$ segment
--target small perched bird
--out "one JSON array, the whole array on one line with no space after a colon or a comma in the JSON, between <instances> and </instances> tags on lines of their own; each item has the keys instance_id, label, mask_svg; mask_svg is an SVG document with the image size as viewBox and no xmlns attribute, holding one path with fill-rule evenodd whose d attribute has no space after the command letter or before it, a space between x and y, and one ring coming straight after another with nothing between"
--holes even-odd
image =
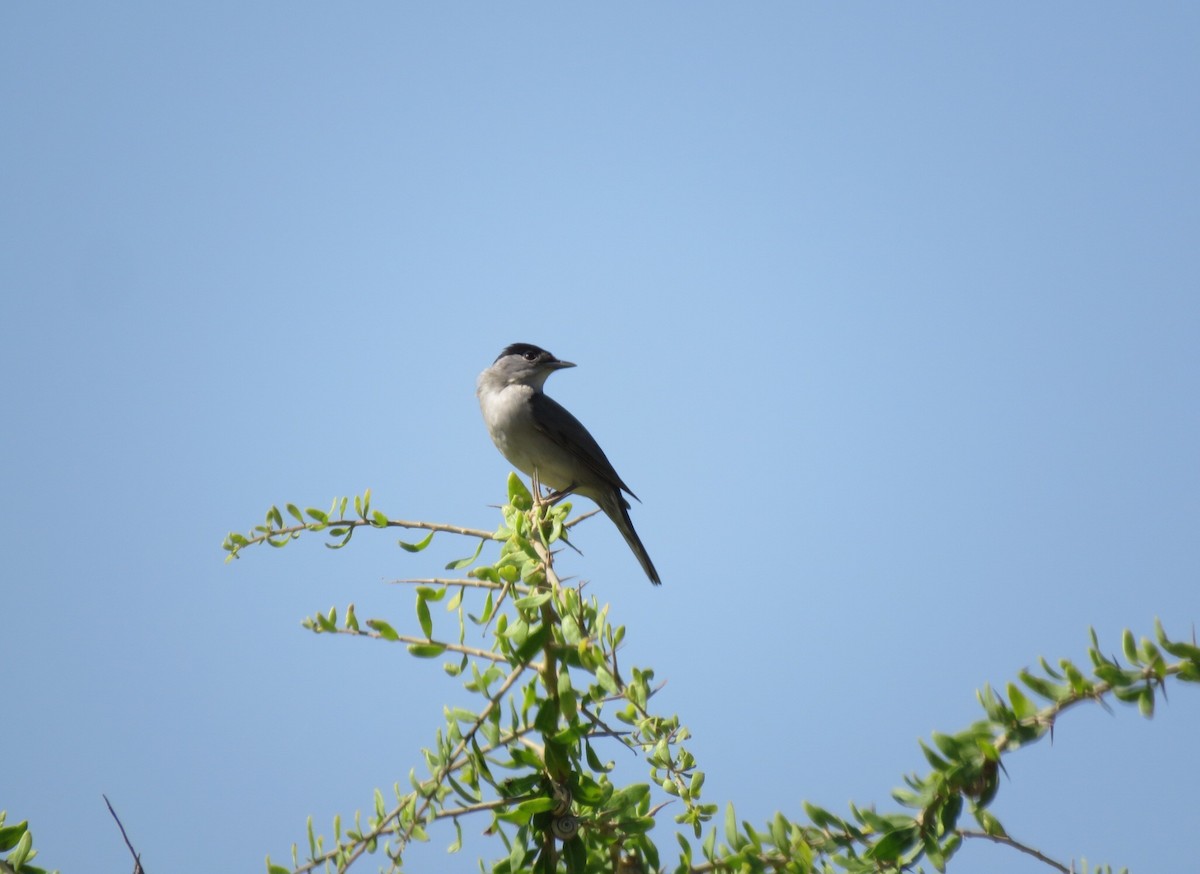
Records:
<instances>
[{"instance_id":1,"label":"small perched bird","mask_svg":"<svg viewBox=\"0 0 1200 874\"><path fill-rule=\"evenodd\" d=\"M632 524L628 512L630 505L621 492L637 497L620 478L594 438L570 412L542 392L548 376L560 369L576 366L572 363L560 360L546 350L530 344L516 342L503 350L491 366L481 373L477 382L477 395L489 434L502 455L522 472L556 491L555 498L574 492L592 499L616 525L653 584L660 584L660 578Z\"/></svg>"}]
</instances>

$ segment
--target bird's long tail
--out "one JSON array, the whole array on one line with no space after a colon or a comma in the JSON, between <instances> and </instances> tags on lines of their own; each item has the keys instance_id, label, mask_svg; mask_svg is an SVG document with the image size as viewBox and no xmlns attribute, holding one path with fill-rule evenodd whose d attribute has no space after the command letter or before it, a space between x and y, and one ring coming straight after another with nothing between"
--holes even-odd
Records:
<instances>
[{"instance_id":1,"label":"bird's long tail","mask_svg":"<svg viewBox=\"0 0 1200 874\"><path fill-rule=\"evenodd\" d=\"M653 564L632 523L628 513L628 503L618 494L613 494L611 498L598 502L601 507L623 536L653 585L661 585L661 580Z\"/></svg>"}]
</instances>

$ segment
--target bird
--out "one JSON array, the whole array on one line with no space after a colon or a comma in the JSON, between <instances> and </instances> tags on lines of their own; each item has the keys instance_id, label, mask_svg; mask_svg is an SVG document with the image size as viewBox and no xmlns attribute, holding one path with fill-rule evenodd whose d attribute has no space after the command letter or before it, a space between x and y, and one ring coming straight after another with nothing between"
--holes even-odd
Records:
<instances>
[{"instance_id":1,"label":"bird","mask_svg":"<svg viewBox=\"0 0 1200 874\"><path fill-rule=\"evenodd\" d=\"M478 376L476 392L488 433L501 454L522 472L554 490L552 501L575 492L595 502L621 533L653 585L659 585L661 580L629 517L630 504L623 493L641 501L623 481L595 439L576 417L542 391L548 376L559 370L574 367L574 363L561 360L543 348L525 342L508 345L490 366Z\"/></svg>"}]
</instances>

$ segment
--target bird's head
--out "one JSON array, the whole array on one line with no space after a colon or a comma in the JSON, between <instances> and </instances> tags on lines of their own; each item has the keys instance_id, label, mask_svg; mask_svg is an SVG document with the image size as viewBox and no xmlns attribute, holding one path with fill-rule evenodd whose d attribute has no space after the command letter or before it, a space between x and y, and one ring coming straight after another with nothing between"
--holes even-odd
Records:
<instances>
[{"instance_id":1,"label":"bird's head","mask_svg":"<svg viewBox=\"0 0 1200 874\"><path fill-rule=\"evenodd\" d=\"M540 390L549 376L557 370L576 366L570 362L559 360L549 351L528 343L514 343L505 348L488 370L505 384L524 384Z\"/></svg>"}]
</instances>

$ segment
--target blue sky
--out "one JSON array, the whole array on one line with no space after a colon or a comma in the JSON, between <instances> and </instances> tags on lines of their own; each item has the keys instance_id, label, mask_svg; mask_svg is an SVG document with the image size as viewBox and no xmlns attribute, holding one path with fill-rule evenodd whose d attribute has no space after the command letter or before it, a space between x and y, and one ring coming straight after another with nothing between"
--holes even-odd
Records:
<instances>
[{"instance_id":1,"label":"blue sky","mask_svg":"<svg viewBox=\"0 0 1200 874\"><path fill-rule=\"evenodd\" d=\"M44 865L68 871L121 870L128 856L99 796L108 793L150 871L255 870L304 838L304 820L369 808L373 789L405 778L459 690L437 670L388 647L306 634L299 619L334 604L414 626L409 594L386 581L430 572L464 550L448 541L415 558L379 535L332 553L313 540L224 565L221 539L283 501L319 506L369 487L389 515L492 528L508 468L486 437L473 394L475 377L509 341L532 341L577 364L547 388L587 424L641 500L632 517L665 582L653 591L610 524L589 524L561 569L581 575L629 629L626 661L657 668L664 706L691 727L709 798L757 823L808 800L833 809L878 802L923 762L916 739L964 727L978 716L974 692L1046 657L1084 661L1089 626L1116 651L1122 627L1189 636L1200 612L1200 247L1200 11L1192 4L658 4L5 4L0 10L1 353L6 379L3 519L10 554L0 593L0 661L6 698L0 807L32 822ZM1167 872L1192 865L1200 694L1179 687L1150 723L1125 708L1070 713L1049 743L1014 754L995 811L1013 834L1051 855ZM1001 847L968 845L957 867L979 873L1045 870ZM450 833L435 836L418 869L467 869L473 857L443 858Z\"/></svg>"}]
</instances>

